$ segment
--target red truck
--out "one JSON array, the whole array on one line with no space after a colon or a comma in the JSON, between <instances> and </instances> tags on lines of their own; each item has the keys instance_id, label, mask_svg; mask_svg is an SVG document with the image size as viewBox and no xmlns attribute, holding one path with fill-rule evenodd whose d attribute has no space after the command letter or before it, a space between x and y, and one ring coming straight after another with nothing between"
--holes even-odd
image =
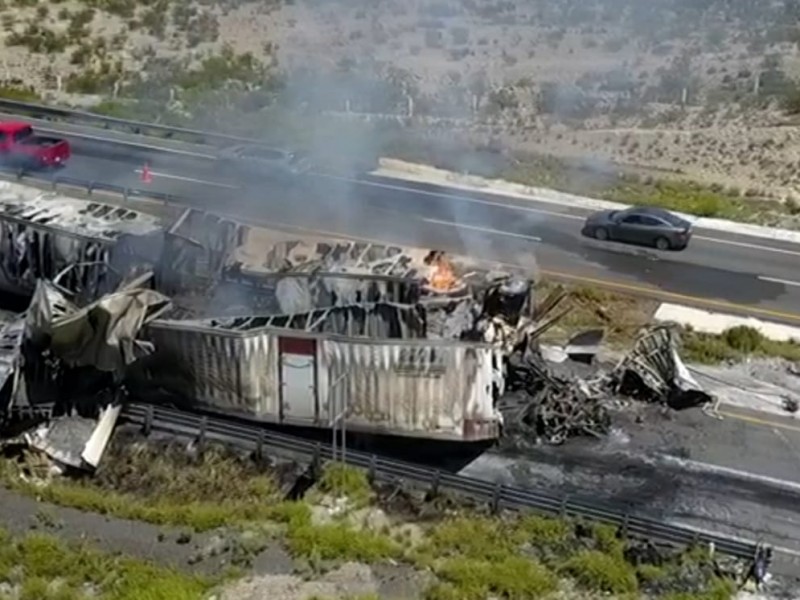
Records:
<instances>
[{"instance_id":1,"label":"red truck","mask_svg":"<svg viewBox=\"0 0 800 600\"><path fill-rule=\"evenodd\" d=\"M42 136L35 134L31 125L23 122L7 122L0 122L0 164L16 167L35 168L49 168L61 166L69 159L71 152L69 143L63 139Z\"/></svg>"}]
</instances>

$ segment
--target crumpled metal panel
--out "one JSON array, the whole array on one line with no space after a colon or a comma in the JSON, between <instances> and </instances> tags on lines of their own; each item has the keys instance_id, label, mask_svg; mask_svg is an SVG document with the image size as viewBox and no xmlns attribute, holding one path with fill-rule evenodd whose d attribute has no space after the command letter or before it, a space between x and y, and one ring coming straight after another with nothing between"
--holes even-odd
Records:
<instances>
[{"instance_id":1,"label":"crumpled metal panel","mask_svg":"<svg viewBox=\"0 0 800 600\"><path fill-rule=\"evenodd\" d=\"M266 316L248 317L238 316L191 320L184 320L183 324L207 328L234 331L249 331L265 328L276 328L297 330L313 333L326 333L352 337L366 337L380 339L405 339L424 338L426 334L426 316L422 307L415 305L366 304L325 308L293 314L274 314Z\"/></svg>"},{"instance_id":2,"label":"crumpled metal panel","mask_svg":"<svg viewBox=\"0 0 800 600\"><path fill-rule=\"evenodd\" d=\"M183 396L217 408L250 414L254 416L277 420L279 414L277 336L257 332L251 335L231 334L224 331L209 331L191 327L184 327L179 323L154 322L149 328L149 339L153 342L159 359L156 363L162 365L172 379L164 385Z\"/></svg>"},{"instance_id":3,"label":"crumpled metal panel","mask_svg":"<svg viewBox=\"0 0 800 600\"><path fill-rule=\"evenodd\" d=\"M0 390L3 394L0 398L0 409L5 409L13 398L14 389L21 357L21 347L24 339L25 329L24 313L16 316L11 319L0 324ZM5 387L10 381L12 385L8 388Z\"/></svg>"},{"instance_id":4,"label":"crumpled metal panel","mask_svg":"<svg viewBox=\"0 0 800 600\"><path fill-rule=\"evenodd\" d=\"M164 235L155 217L125 208L50 194L30 195L30 188L8 188L0 185L0 288L16 294L32 294L38 279L58 280L59 285L89 301L113 289L130 273L150 270L160 256Z\"/></svg>"},{"instance_id":5,"label":"crumpled metal panel","mask_svg":"<svg viewBox=\"0 0 800 600\"><path fill-rule=\"evenodd\" d=\"M327 397L321 408L330 420L346 407L348 427L359 427L402 434L466 440L493 439L498 434L499 416L494 408L493 387L496 374L493 368L494 350L488 346L451 342L384 342L380 343L325 340L321 343L320 389Z\"/></svg>"},{"instance_id":6,"label":"crumpled metal panel","mask_svg":"<svg viewBox=\"0 0 800 600\"><path fill-rule=\"evenodd\" d=\"M149 326L149 337L157 350L155 364L172 374L173 392L219 410L243 413L274 422L297 413L286 398L281 411L279 368L279 338L316 340L317 397L320 419L291 420L296 425L329 427L347 397L348 424L369 431L457 440L493 439L498 436L499 415L494 409L494 391L497 387L499 372L494 366L501 364L494 349L486 345L447 341L367 341L312 334L283 329L257 329L246 331L230 331L201 325L197 322L157 321Z\"/></svg>"}]
</instances>

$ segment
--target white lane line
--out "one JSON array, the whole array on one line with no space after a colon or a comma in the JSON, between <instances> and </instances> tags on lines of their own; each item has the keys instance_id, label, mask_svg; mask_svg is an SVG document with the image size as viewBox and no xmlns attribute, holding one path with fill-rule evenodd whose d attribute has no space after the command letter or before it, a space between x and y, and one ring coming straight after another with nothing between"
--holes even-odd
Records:
<instances>
[{"instance_id":1,"label":"white lane line","mask_svg":"<svg viewBox=\"0 0 800 600\"><path fill-rule=\"evenodd\" d=\"M428 223L445 226L453 227L459 229L471 230L502 236L518 238L536 242L541 242L541 239L537 237L520 234L481 227L461 224L434 219L419 219L422 221Z\"/></svg>"},{"instance_id":2,"label":"white lane line","mask_svg":"<svg viewBox=\"0 0 800 600\"><path fill-rule=\"evenodd\" d=\"M67 131L58 131L45 128L36 127L37 131L55 136L72 137L97 141L119 145L152 150L162 153L170 153L195 158L199 158L211 160L216 160L216 156L205 154L163 146L160 146L132 140L117 139L101 136L96 136L79 132Z\"/></svg>"},{"instance_id":3,"label":"white lane line","mask_svg":"<svg viewBox=\"0 0 800 600\"><path fill-rule=\"evenodd\" d=\"M440 192L435 192L398 185L367 181L359 179L353 179L325 174L324 177L381 188L394 190L470 203L502 208L516 211L540 214L566 219L583 221L587 217L549 210L534 208L499 202ZM800 251L796 251L757 244L748 243L696 235L692 238L709 242L783 254L800 256ZM475 191L480 194L480 189Z\"/></svg>"},{"instance_id":4,"label":"white lane line","mask_svg":"<svg viewBox=\"0 0 800 600\"><path fill-rule=\"evenodd\" d=\"M429 196L455 200L457 201L478 204L502 208L524 212L543 214L567 219L580 220L584 220L585 216L574 215L547 210L522 206L500 202L478 199L454 194L450 194L442 192L435 192L403 186L343 177L326 174L319 174L324 177L364 185Z\"/></svg>"},{"instance_id":5,"label":"white lane line","mask_svg":"<svg viewBox=\"0 0 800 600\"><path fill-rule=\"evenodd\" d=\"M238 190L242 188L236 186L205 180L181 176L161 172L151 171L150 174L155 178L157 177L200 184L213 186L221 188ZM142 170L137 168L134 172L139 175L142 175Z\"/></svg>"},{"instance_id":6,"label":"white lane line","mask_svg":"<svg viewBox=\"0 0 800 600\"><path fill-rule=\"evenodd\" d=\"M790 286L800 287L800 282L768 277L760 276L757 278L763 281L776 283L785 285Z\"/></svg>"},{"instance_id":7,"label":"white lane line","mask_svg":"<svg viewBox=\"0 0 800 600\"><path fill-rule=\"evenodd\" d=\"M767 251L782 254L800 256L800 251L797 251L774 247L735 241L701 236L693 236L693 239L698 239L710 242L735 246L763 251Z\"/></svg>"}]
</instances>

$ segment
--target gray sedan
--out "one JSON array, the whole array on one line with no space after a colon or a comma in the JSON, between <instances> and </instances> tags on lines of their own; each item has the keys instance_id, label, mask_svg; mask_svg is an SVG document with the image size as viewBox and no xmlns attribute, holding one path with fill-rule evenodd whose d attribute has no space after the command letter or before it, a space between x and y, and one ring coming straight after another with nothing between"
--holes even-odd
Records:
<instances>
[{"instance_id":1,"label":"gray sedan","mask_svg":"<svg viewBox=\"0 0 800 600\"><path fill-rule=\"evenodd\" d=\"M582 231L583 235L602 241L614 241L639 245L651 246L663 251L670 250L682 250L687 247L692 235L692 223L664 209L648 207L635 207L624 210L603 211L592 214L587 218Z\"/></svg>"},{"instance_id":2,"label":"gray sedan","mask_svg":"<svg viewBox=\"0 0 800 600\"><path fill-rule=\"evenodd\" d=\"M269 177L292 177L304 174L310 170L311 164L305 153L245 144L227 148L220 153L219 158L220 164L250 175Z\"/></svg>"}]
</instances>

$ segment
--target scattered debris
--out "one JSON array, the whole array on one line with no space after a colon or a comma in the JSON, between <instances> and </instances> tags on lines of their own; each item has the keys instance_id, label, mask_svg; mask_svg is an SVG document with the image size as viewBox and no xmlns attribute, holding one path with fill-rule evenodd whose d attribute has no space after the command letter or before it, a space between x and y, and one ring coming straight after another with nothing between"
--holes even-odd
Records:
<instances>
[{"instance_id":1,"label":"scattered debris","mask_svg":"<svg viewBox=\"0 0 800 600\"><path fill-rule=\"evenodd\" d=\"M330 412L347 404L354 423L402 435L412 430L470 440L496 437L500 426L529 440L556 444L578 435L605 435L611 423L605 405L615 393L679 407L707 400L679 358L675 330L662 326L646 331L638 340L632 352L609 373L594 367L604 332L596 329L576 335L562 350L540 348L537 340L567 313L565 288L556 286L545 298L535 298L534 282L525 274L495 271L473 260L448 256L444 252L340 240L299 241L188 208L168 230L134 215L137 226L124 234L97 226L91 233L104 244L100 262L113 255L121 269L116 286L87 299L85 278L74 279L71 264L35 282L32 301L26 313L9 321L0 333L0 381L7 406L27 406L50 402L62 408L53 414L87 416L93 425L78 450L57 452L40 439L37 446L62 463L81 468L97 467L117 413L107 409L96 426L99 411L136 392L150 399L181 396L191 403L207 398L260 416L326 426ZM62 214L43 198L36 200L53 215L46 221L47 235L74 241L84 223L60 222ZM109 214L118 230L126 215L90 202L82 214L75 200L71 209L92 224ZM35 214L11 215L17 245L26 243L25 232L46 226ZM308 384L280 374L291 356L294 378L308 371ZM146 238L158 239L158 257L140 247ZM286 381L307 391L284 397ZM109 264L99 270L107 275L119 271ZM119 247L137 239L135 251ZM295 343L292 330L308 335Z\"/></svg>"},{"instance_id":2,"label":"scattered debris","mask_svg":"<svg viewBox=\"0 0 800 600\"><path fill-rule=\"evenodd\" d=\"M682 408L704 405L712 399L701 387L683 363L678 353L679 335L675 326L659 324L645 329L638 337L632 350L620 362L610 374L613 391L622 395L644 401L664 403L673 408Z\"/></svg>"}]
</instances>

